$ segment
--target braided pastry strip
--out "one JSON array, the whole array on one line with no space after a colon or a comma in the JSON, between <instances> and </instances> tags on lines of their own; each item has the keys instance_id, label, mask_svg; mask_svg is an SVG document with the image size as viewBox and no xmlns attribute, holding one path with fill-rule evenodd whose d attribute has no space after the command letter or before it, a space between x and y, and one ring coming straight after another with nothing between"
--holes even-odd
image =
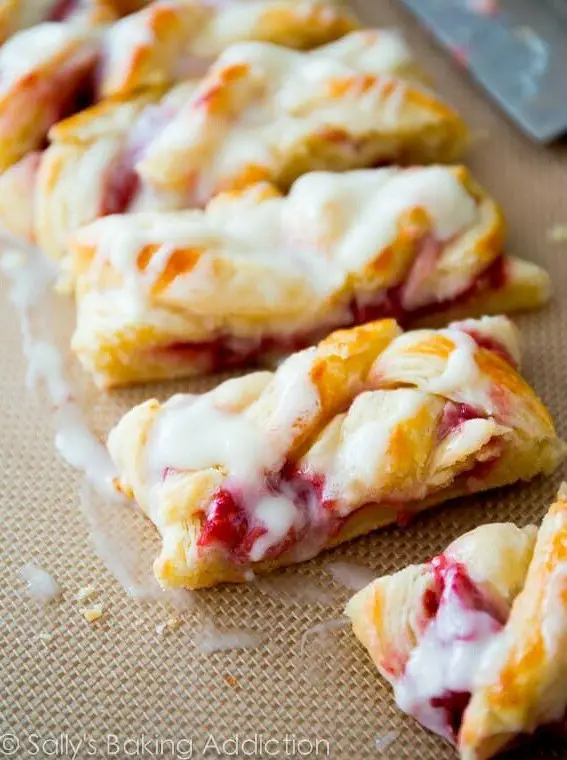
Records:
<instances>
[{"instance_id":1,"label":"braided pastry strip","mask_svg":"<svg viewBox=\"0 0 567 760\"><path fill-rule=\"evenodd\" d=\"M202 74L216 54L235 41L259 38L305 48L337 38L356 26L352 16L328 0L261 0L212 5L202 0L156 3L138 14L116 21L119 16L143 6L138 0L70 0L22 2L11 0L0 9L0 42L17 32L0 50L0 173L31 151L42 147L50 127L71 113L107 95L133 96L140 91L170 84L188 75L184 52L191 39L197 44L210 46L203 53L198 73ZM395 35L391 33L391 57L407 63L406 49L402 41L394 42Z\"/></svg>"},{"instance_id":2,"label":"braided pastry strip","mask_svg":"<svg viewBox=\"0 0 567 760\"><path fill-rule=\"evenodd\" d=\"M565 452L546 409L511 364L518 351L515 329L505 317L457 323L442 331L422 330L402 334L394 321L384 320L331 335L319 345L290 356L275 373L261 372L227 381L203 396L175 396L163 405L153 399L131 410L109 435L108 447L119 474L116 486L135 500L158 528L164 543L153 568L159 581L166 586L206 587L225 581L243 581L253 573L305 560L327 548L455 497L534 477L555 468Z\"/></svg>"},{"instance_id":3,"label":"braided pastry strip","mask_svg":"<svg viewBox=\"0 0 567 760\"><path fill-rule=\"evenodd\" d=\"M241 189L267 177L285 188L294 177L315 168L344 169L373 164L382 150L381 159L411 158L412 146L425 128L426 140L439 145L428 158L446 158L441 132L446 129L464 135L465 128L456 115L441 106L420 85L408 83L414 69L408 49L396 32L371 30L352 33L338 42L309 54L293 52L260 43L233 47L226 55L251 58L238 87L258 86L258 75L267 77L271 88L284 87L275 74L261 67L263 59L276 58L290 64L289 55L295 63L295 87L300 83L303 93L317 96L307 113L293 113L292 103L288 108L296 139L286 147L276 121L267 113L264 101L238 100L249 118L269 119L271 135L279 141L277 150L267 147L266 161L258 163L258 150L263 138L252 138L242 118L227 121L221 112L237 94L229 80L220 88L215 84L219 76L229 78L235 66L222 64L222 58L202 84L184 83L164 95L160 88L125 101L107 101L57 125L50 133L52 143L40 161L35 190L26 203L33 203L34 235L40 247L55 258L65 257L67 236L76 230L78 223L86 223L106 214L140 210L172 210L203 205L221 190ZM175 182L155 183L141 171L146 156L163 143L164 136L178 117L193 127L183 131L208 144L195 145L194 157L180 156L194 186ZM10 216L0 212L0 219L10 228ZM228 148L224 155L217 144L220 139ZM357 90L356 82L366 82L364 91ZM380 86L395 87L389 96ZM337 91L324 93L327 85ZM419 104L410 105L417 96Z\"/></svg>"},{"instance_id":4,"label":"braided pastry strip","mask_svg":"<svg viewBox=\"0 0 567 760\"><path fill-rule=\"evenodd\" d=\"M153 186L185 192L200 206L221 190L234 189L250 183L250 178L269 180L286 189L303 172L319 168L339 170L386 163L418 164L453 160L462 153L468 133L460 117L420 83L399 75L399 60L391 55L391 34L373 30L352 33L337 41L307 53L257 42L235 44L220 55L194 94L148 145L137 167L142 177Z\"/></svg>"},{"instance_id":5,"label":"braided pastry strip","mask_svg":"<svg viewBox=\"0 0 567 760\"><path fill-rule=\"evenodd\" d=\"M503 224L499 208L476 186L464 168L430 167L416 169L380 169L337 174L311 173L298 180L285 198L272 185L260 184L242 193L218 196L204 212L128 215L105 218L82 230L72 239L73 278L77 278L77 326L72 346L84 366L103 387L153 379L207 373L229 369L311 344L335 328L364 322L384 316L394 316L405 324L518 309L534 307L548 299L548 277L538 266L502 256Z\"/></svg>"},{"instance_id":6,"label":"braided pastry strip","mask_svg":"<svg viewBox=\"0 0 567 760\"><path fill-rule=\"evenodd\" d=\"M256 40L298 49L310 49L339 38L356 28L359 22L342 4L321 0L238 0L211 4L202 0L167 0L150 3L148 7L113 26L106 38L100 89L103 96L126 96L138 90L156 86L167 86L187 77L203 75L214 59L229 45L242 40Z\"/></svg>"},{"instance_id":7,"label":"braided pastry strip","mask_svg":"<svg viewBox=\"0 0 567 760\"><path fill-rule=\"evenodd\" d=\"M564 721L567 704L567 499L561 491L538 530L533 525L521 529L510 523L484 525L458 538L440 555L428 563L410 566L395 574L377 579L353 597L345 611L352 621L354 633L366 647L381 674L393 685L398 705L425 726L455 743L463 760L486 760L508 747L522 734L532 734L538 727Z\"/></svg>"}]
</instances>

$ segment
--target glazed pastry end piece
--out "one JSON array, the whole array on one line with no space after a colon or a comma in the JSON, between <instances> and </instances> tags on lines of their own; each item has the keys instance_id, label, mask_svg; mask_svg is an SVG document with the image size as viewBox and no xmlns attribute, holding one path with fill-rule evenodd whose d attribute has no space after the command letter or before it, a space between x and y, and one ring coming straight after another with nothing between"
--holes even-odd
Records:
<instances>
[{"instance_id":1,"label":"glazed pastry end piece","mask_svg":"<svg viewBox=\"0 0 567 760\"><path fill-rule=\"evenodd\" d=\"M450 499L551 472L566 453L558 438L546 409L512 366L518 359L517 333L505 317L460 322L444 330L419 330L402 334L392 319L334 333L315 347L293 354L274 372L259 372L228 381L203 396L176 396L163 405L153 399L131 410L110 433L108 447L119 474L117 487L136 501L157 527L164 542L155 566L156 576L163 585L195 588L230 581L245 581L250 575L308 559L327 548L398 520L404 522L418 512Z\"/></svg>"},{"instance_id":2,"label":"glazed pastry end piece","mask_svg":"<svg viewBox=\"0 0 567 760\"><path fill-rule=\"evenodd\" d=\"M508 611L514 598L522 587L533 550L537 531L534 525L521 529L510 523L484 525L464 535L451 544L443 554L428 563L410 566L392 575L379 578L357 593L349 602L345 611L352 623L354 633L368 651L379 672L394 686L407 669L409 659L437 613L447 577L455 588L471 595L473 586L482 590L482 597L503 614ZM447 724L446 733L452 727Z\"/></svg>"},{"instance_id":3,"label":"glazed pastry end piece","mask_svg":"<svg viewBox=\"0 0 567 760\"><path fill-rule=\"evenodd\" d=\"M487 760L538 728L563 721L567 707L567 504L564 490L543 520L539 531L533 526L521 529L511 524L483 525L453 542L443 554L422 565L411 566L391 576L379 578L353 597L345 611L352 621L354 633L366 647L381 674L393 685L398 705L427 727L455 743L463 760Z\"/></svg>"},{"instance_id":4,"label":"glazed pastry end piece","mask_svg":"<svg viewBox=\"0 0 567 760\"><path fill-rule=\"evenodd\" d=\"M494 644L481 664L472 697L465 712L459 736L459 746L463 760L484 760L503 750L520 734L531 734L539 727L564 721L567 708L567 491L565 484L542 522L524 587L516 599L500 640Z\"/></svg>"},{"instance_id":5,"label":"glazed pastry end piece","mask_svg":"<svg viewBox=\"0 0 567 760\"><path fill-rule=\"evenodd\" d=\"M80 230L71 240L73 277L77 279L78 319L72 347L85 367L103 387L161 378L217 372L246 365L314 343L333 329L391 316L406 326L425 323L444 324L452 318L539 306L549 295L549 276L538 267L503 255L504 225L499 207L478 187L464 168L436 166L411 169L374 169L342 173L312 172L299 179L285 198L272 184L260 183L240 192L224 194L213 200L205 211L117 216L100 220ZM56 213L42 215L50 226Z\"/></svg>"}]
</instances>

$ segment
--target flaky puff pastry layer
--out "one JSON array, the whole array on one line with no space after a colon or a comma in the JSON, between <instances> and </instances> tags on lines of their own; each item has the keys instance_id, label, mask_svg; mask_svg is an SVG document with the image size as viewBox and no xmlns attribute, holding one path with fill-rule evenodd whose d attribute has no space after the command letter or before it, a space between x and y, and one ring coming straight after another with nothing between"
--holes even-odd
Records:
<instances>
[{"instance_id":1,"label":"flaky puff pastry layer","mask_svg":"<svg viewBox=\"0 0 567 760\"><path fill-rule=\"evenodd\" d=\"M29 152L41 147L51 126L70 112L79 93L86 87L96 62L97 48L94 32L71 24L45 22L20 32L7 41L0 49L0 172L5 170L25 156Z\"/></svg>"},{"instance_id":2,"label":"flaky puff pastry layer","mask_svg":"<svg viewBox=\"0 0 567 760\"><path fill-rule=\"evenodd\" d=\"M202 0L169 0L165 2L153 2L146 8L115 25L107 35L101 83L102 96L124 96L148 87L169 85L188 76L200 76L223 50L235 42L246 40L257 40L299 49L310 49L339 38L356 28L359 23L343 4L325 0L234 0L228 3L211 4Z\"/></svg>"},{"instance_id":3,"label":"flaky puff pastry layer","mask_svg":"<svg viewBox=\"0 0 567 760\"><path fill-rule=\"evenodd\" d=\"M499 208L474 182L464 168L437 167L363 170L347 173L310 173L297 181L286 198L273 186L261 183L245 191L219 196L202 212L127 215L105 218L79 231L71 240L72 278L77 281L77 326L72 346L84 366L103 387L160 378L201 374L244 365L309 344L336 328L393 315L406 325L430 320L440 323L458 317L530 308L543 304L549 293L549 278L538 266L503 256L504 225Z\"/></svg>"},{"instance_id":4,"label":"flaky puff pastry layer","mask_svg":"<svg viewBox=\"0 0 567 760\"><path fill-rule=\"evenodd\" d=\"M424 330L402 333L392 319L334 333L317 346L290 356L274 373L262 372L227 381L203 396L176 396L163 405L154 399L131 410L109 435L108 448L118 470L117 487L138 503L160 532L164 544L154 566L156 578L165 586L204 587L227 581L237 581L315 556L320 551L399 519L403 520L447 499L534 477L540 472L551 472L565 454L547 410L511 364L519 352L516 331L506 318L497 317L455 324L444 330Z\"/></svg>"},{"instance_id":5,"label":"flaky puff pastry layer","mask_svg":"<svg viewBox=\"0 0 567 760\"><path fill-rule=\"evenodd\" d=\"M430 728L444 733L431 717L433 709L447 709L448 721L453 723L445 735L455 742L462 760L487 760L539 727L564 721L567 704L567 492L565 484L537 531L534 525L521 529L511 524L489 524L478 528L456 540L441 556L429 563L409 567L393 575L380 578L355 595L346 608L356 636L364 644L382 675L393 684L403 709L408 709L407 681L421 672L415 669L419 647L430 662L427 680L434 685L426 707L416 699L408 711ZM446 635L443 644L457 650L458 638L481 642L475 652L469 652L468 687L459 694L439 688L449 664L458 671L457 659L435 660L434 636L442 631ZM451 611L452 634L438 624L443 603L449 606L451 593L457 600ZM440 590L439 569L446 573L454 567L450 590ZM487 614L496 620L493 631L486 627ZM471 628L471 612L477 615L477 629Z\"/></svg>"}]
</instances>

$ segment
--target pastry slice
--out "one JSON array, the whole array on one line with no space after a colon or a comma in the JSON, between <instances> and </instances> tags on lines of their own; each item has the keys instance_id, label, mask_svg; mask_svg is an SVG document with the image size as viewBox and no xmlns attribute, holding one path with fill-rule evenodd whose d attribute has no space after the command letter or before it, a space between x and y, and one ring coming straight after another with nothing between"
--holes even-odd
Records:
<instances>
[{"instance_id":1,"label":"pastry slice","mask_svg":"<svg viewBox=\"0 0 567 760\"><path fill-rule=\"evenodd\" d=\"M81 98L88 96L97 55L97 45L92 32L70 24L46 22L20 32L9 39L0 49L0 173L30 152L42 146L50 126L77 108Z\"/></svg>"},{"instance_id":2,"label":"pastry slice","mask_svg":"<svg viewBox=\"0 0 567 760\"><path fill-rule=\"evenodd\" d=\"M108 100L57 125L50 133L52 144L45 153L38 179L35 204L37 242L43 250L55 258L65 257L67 236L82 223L89 222L105 214L139 210L170 210L201 205L208 197L197 197L183 188L157 187L140 173L138 166L164 128L192 103L196 88L196 82L184 82L166 93L159 87L134 98ZM333 57L342 59L349 69L371 71L377 74L410 76L413 65L408 51L399 35L395 31L353 33L333 47ZM251 141L246 148L246 129L243 124L234 124L234 129L240 132L243 149L243 164L225 166L226 178L208 189L212 196L225 187L243 187L264 178L266 173L254 163L254 146ZM321 165L321 156L303 156L301 172ZM357 102L351 103L352 117L364 115L366 107L364 98L360 97ZM344 167L358 164L361 160L351 152L344 155ZM200 130L198 114L193 124ZM90 179L88 184L83 180L87 173ZM245 162L248 153L251 161ZM9 225L9 218L2 223Z\"/></svg>"},{"instance_id":3,"label":"pastry slice","mask_svg":"<svg viewBox=\"0 0 567 760\"><path fill-rule=\"evenodd\" d=\"M403 333L392 319L332 334L318 345L292 355L273 372L259 372L225 382L204 395L176 395L163 405L153 399L129 411L109 435L108 448L117 469L116 487L137 502L162 535L162 550L154 565L156 577L165 586L204 587L227 581L237 582L281 566L309 559L325 549L398 520L406 522L412 515L451 498L531 478L554 469L565 453L547 411L512 365L519 352L515 328L502 316L444 328Z\"/></svg>"},{"instance_id":4,"label":"pastry slice","mask_svg":"<svg viewBox=\"0 0 567 760\"><path fill-rule=\"evenodd\" d=\"M538 532L534 525L521 529L510 523L483 525L453 542L444 553L425 564L411 566L391 576L379 578L353 597L345 611L352 621L354 632L369 652L380 673L393 685L398 705L428 728L455 743L463 760L486 760L540 727L564 721L567 706L567 504L565 491L547 513Z\"/></svg>"},{"instance_id":5,"label":"pastry slice","mask_svg":"<svg viewBox=\"0 0 567 760\"><path fill-rule=\"evenodd\" d=\"M80 230L71 240L72 280L77 279L77 322L73 350L99 386L106 387L147 380L209 373L257 363L313 343L334 329L392 315L405 325L431 320L445 324L450 318L536 307L548 299L548 277L538 266L503 255L503 220L496 204L474 183L465 169L436 166L423 168L362 170L346 173L311 173L300 178L284 198L273 185L259 183L245 191L218 196L205 210L169 214L136 214L108 217ZM56 217L53 209L44 216L48 227Z\"/></svg>"},{"instance_id":6,"label":"pastry slice","mask_svg":"<svg viewBox=\"0 0 567 760\"><path fill-rule=\"evenodd\" d=\"M343 5L325 0L234 0L230 2L212 3L205 0L166 0L150 3L148 7L114 25L107 35L101 83L101 91L104 96L124 96L149 86L166 86L189 76L199 76L205 73L212 61L229 45L242 40L256 40L274 43L293 48L308 49L341 37L358 26L355 18Z\"/></svg>"},{"instance_id":7,"label":"pastry slice","mask_svg":"<svg viewBox=\"0 0 567 760\"><path fill-rule=\"evenodd\" d=\"M202 205L222 190L238 189L254 180L267 179L286 189L300 174L313 169L343 170L383 163L424 163L453 160L462 153L468 133L460 117L420 83L396 74L398 57L390 57L390 44L384 33L369 30L351 33L340 40L307 53L257 41L233 45L219 57L193 95L149 143L138 164L138 171L152 186L185 192L194 205Z\"/></svg>"}]
</instances>

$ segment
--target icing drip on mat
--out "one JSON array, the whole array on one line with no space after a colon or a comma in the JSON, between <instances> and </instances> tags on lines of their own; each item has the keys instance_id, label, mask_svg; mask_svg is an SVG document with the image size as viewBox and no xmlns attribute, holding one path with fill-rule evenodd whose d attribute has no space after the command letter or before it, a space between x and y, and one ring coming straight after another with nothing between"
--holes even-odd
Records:
<instances>
[{"instance_id":1,"label":"icing drip on mat","mask_svg":"<svg viewBox=\"0 0 567 760\"><path fill-rule=\"evenodd\" d=\"M64 357L50 337L50 316L53 286L57 275L56 267L36 248L1 231L0 243L7 246L0 259L0 269L10 281L9 296L19 316L23 350L27 364L26 385L30 390L43 385L52 405L56 448L65 461L84 474L85 481L80 492L80 505L89 525L93 546L110 572L131 596L140 599L156 599L169 602L179 610L187 608L192 602L191 594L182 590L164 591L156 582L143 558L152 555L141 551L141 536L135 534L137 519L132 509L125 510L126 502L117 493L111 484L116 473L105 447L93 434L87 424L64 369ZM132 529L124 530L124 522L132 512ZM41 331L35 327L35 323L41 321Z\"/></svg>"},{"instance_id":2,"label":"icing drip on mat","mask_svg":"<svg viewBox=\"0 0 567 760\"><path fill-rule=\"evenodd\" d=\"M51 290L57 274L55 268L38 249L18 243L19 250L13 247L4 252L0 261L0 268L10 282L10 299L16 308L19 316L23 350L27 363L26 385L31 390L43 384L53 407L56 447L63 459L82 472L93 487L107 498L117 499L116 492L112 486L112 480L115 475L114 468L104 446L89 430L65 373L63 357L56 345L44 335L40 337L34 329L34 314L40 316L44 334L49 330ZM15 244L1 232L0 241Z\"/></svg>"},{"instance_id":3,"label":"icing drip on mat","mask_svg":"<svg viewBox=\"0 0 567 760\"><path fill-rule=\"evenodd\" d=\"M28 563L19 569L19 573L26 584L27 595L45 605L46 604L55 600L60 596L60 588L56 581L49 573L33 563Z\"/></svg>"}]
</instances>

